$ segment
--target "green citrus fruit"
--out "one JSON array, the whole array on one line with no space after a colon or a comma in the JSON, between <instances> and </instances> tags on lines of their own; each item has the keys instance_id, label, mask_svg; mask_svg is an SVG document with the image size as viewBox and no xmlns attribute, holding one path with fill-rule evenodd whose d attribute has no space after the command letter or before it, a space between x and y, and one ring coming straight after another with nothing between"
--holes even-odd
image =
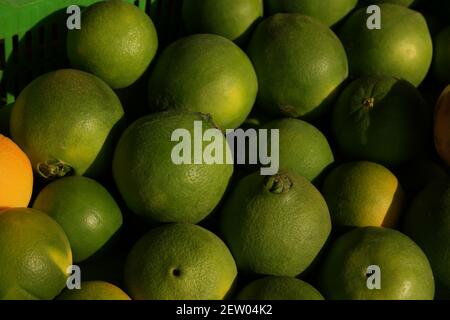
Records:
<instances>
[{"instance_id":1,"label":"green citrus fruit","mask_svg":"<svg viewBox=\"0 0 450 320\"><path fill-rule=\"evenodd\" d=\"M255 67L259 82L257 105L271 114L313 118L321 114L335 95L341 83L348 77L348 64L344 48L337 37L328 27L317 20L300 14L276 14L262 21L256 29L249 44L248 53Z\"/></svg>"},{"instance_id":2,"label":"green citrus fruit","mask_svg":"<svg viewBox=\"0 0 450 320\"><path fill-rule=\"evenodd\" d=\"M114 234L118 231L122 224L122 215L120 210L114 199L102 185L91 179L84 177L66 177L51 183L42 190L37 197L33 205L33 208L46 212L62 226L69 240L72 250L74 262L80 262L88 258L102 248Z\"/></svg>"},{"instance_id":3,"label":"green citrus fruit","mask_svg":"<svg viewBox=\"0 0 450 320\"><path fill-rule=\"evenodd\" d=\"M420 13L400 5L384 3L379 5L381 12L381 29L370 29L367 25L369 17L366 12L366 7L360 9L351 15L344 24L339 34L348 56L350 69L350 75L355 77L376 75L397 77L408 81L417 86L423 81L431 65L433 48L431 36L424 18Z\"/></svg>"},{"instance_id":4,"label":"green citrus fruit","mask_svg":"<svg viewBox=\"0 0 450 320\"><path fill-rule=\"evenodd\" d=\"M429 259L435 276L439 296L450 298L450 253L448 249L450 246L450 180L448 179L438 179L423 190L416 198L410 208L406 216L404 230L422 248Z\"/></svg>"},{"instance_id":5,"label":"green citrus fruit","mask_svg":"<svg viewBox=\"0 0 450 320\"><path fill-rule=\"evenodd\" d=\"M329 26L333 26L342 19L354 9L358 2L358 0L323 0L319 1L315 0L267 0L267 5L269 13L299 13L313 17L321 21Z\"/></svg>"},{"instance_id":6,"label":"green citrus fruit","mask_svg":"<svg viewBox=\"0 0 450 320\"><path fill-rule=\"evenodd\" d=\"M401 212L404 206L404 194L403 190L394 174L386 168L381 165L371 162L354 162L341 165L332 171L325 180L322 193L328 205L334 227L359 227L372 226L395 227L398 221Z\"/></svg>"},{"instance_id":7,"label":"green citrus fruit","mask_svg":"<svg viewBox=\"0 0 450 320\"><path fill-rule=\"evenodd\" d=\"M324 261L319 278L321 291L327 299L350 300L432 300L434 296L434 280L432 271L426 256L419 247L409 238L396 230L378 227L365 227L355 229L338 238L332 245ZM378 289L375 278L370 277L377 277L377 271L380 281ZM380 270L371 271L374 266Z\"/></svg>"},{"instance_id":8,"label":"green citrus fruit","mask_svg":"<svg viewBox=\"0 0 450 320\"><path fill-rule=\"evenodd\" d=\"M262 128L267 129L279 129L279 162L280 168L293 172L306 178L310 181L316 181L323 172L327 168L334 162L334 157L329 144L326 138L317 128L306 122L298 119L288 118L285 119L275 120L264 125Z\"/></svg>"},{"instance_id":9,"label":"green citrus fruit","mask_svg":"<svg viewBox=\"0 0 450 320\"><path fill-rule=\"evenodd\" d=\"M224 204L221 216L221 229L241 272L281 276L296 276L305 270L314 260L325 243L330 233L331 227L330 215L326 203L322 196L312 184L304 178L293 173L283 173L272 176L262 176L257 172L246 177L239 181Z\"/></svg>"},{"instance_id":10,"label":"green citrus fruit","mask_svg":"<svg viewBox=\"0 0 450 320\"><path fill-rule=\"evenodd\" d=\"M256 96L258 87L256 75L252 64L244 52L231 41L221 36L208 34L201 34L191 36L178 40L165 49L158 60L149 82L149 98L151 108L158 110L174 109L211 114L218 126L223 129L233 129L242 124L252 109Z\"/></svg>"},{"instance_id":11,"label":"green citrus fruit","mask_svg":"<svg viewBox=\"0 0 450 320\"><path fill-rule=\"evenodd\" d=\"M243 43L247 38L256 22L263 16L263 0L216 0L212 1L208 0L184 0L182 10L184 24L190 33L207 33L220 35L238 43Z\"/></svg>"},{"instance_id":12,"label":"green citrus fruit","mask_svg":"<svg viewBox=\"0 0 450 320\"><path fill-rule=\"evenodd\" d=\"M433 71L436 78L441 82L446 84L450 83L450 27L448 27L443 30L437 34L434 40L434 50Z\"/></svg>"},{"instance_id":13,"label":"green citrus fruit","mask_svg":"<svg viewBox=\"0 0 450 320\"><path fill-rule=\"evenodd\" d=\"M24 151L29 157L35 171L45 178L52 178L59 177L69 174L95 176L102 174L108 169L113 147L123 114L123 109L119 100L112 90L99 78L81 71L69 69L65 69L48 73L32 81L20 94L16 101L12 112L10 126L12 138Z\"/></svg>"},{"instance_id":14,"label":"green citrus fruit","mask_svg":"<svg viewBox=\"0 0 450 320\"><path fill-rule=\"evenodd\" d=\"M224 299L232 288L237 274L236 266L232 256L225 244L215 235L209 231L198 226L187 224L168 224L152 230L137 242L128 256L125 268L125 282L132 297L138 300L146 299L153 300L190 300L194 299L209 300Z\"/></svg>"},{"instance_id":15,"label":"green citrus fruit","mask_svg":"<svg viewBox=\"0 0 450 320\"><path fill-rule=\"evenodd\" d=\"M70 290L66 288L58 297L58 300L131 300L130 298L123 290L116 286L107 282L101 281L86 281L81 283L81 289L74 289Z\"/></svg>"},{"instance_id":16,"label":"green citrus fruit","mask_svg":"<svg viewBox=\"0 0 450 320\"><path fill-rule=\"evenodd\" d=\"M67 270L72 263L72 256L69 242L62 228L52 219L44 213L33 209L17 208L19 209L11 209L0 212L0 299L14 300L43 299L47 300L52 299L66 286Z\"/></svg>"},{"instance_id":17,"label":"green citrus fruit","mask_svg":"<svg viewBox=\"0 0 450 320\"><path fill-rule=\"evenodd\" d=\"M142 10L131 4L121 0L104 1L91 5L82 12L81 29L69 30L67 40L67 51L69 59L74 67L91 73L101 78L114 89L128 87L141 77L156 54L158 43L156 30L151 20Z\"/></svg>"},{"instance_id":18,"label":"green citrus fruit","mask_svg":"<svg viewBox=\"0 0 450 320\"><path fill-rule=\"evenodd\" d=\"M265 277L252 282L245 287L238 293L237 298L239 300L324 300L323 296L313 287L309 284L299 279L292 277L286 277L268 276L270 277Z\"/></svg>"},{"instance_id":19,"label":"green citrus fruit","mask_svg":"<svg viewBox=\"0 0 450 320\"><path fill-rule=\"evenodd\" d=\"M116 149L113 162L113 174L120 193L130 209L136 213L154 220L164 222L186 222L197 223L206 217L217 205L224 194L233 171L233 165L225 163L208 164L205 158L196 165L194 157L205 155L207 151L209 143L203 141L194 133L194 122L201 124L204 130L215 128L209 117L198 113L189 113L169 111L151 115L138 120L127 129L121 138ZM186 152L176 152L174 148L182 142L171 141L176 129L182 130L191 137L191 141L183 140L183 144L187 143L188 163L175 164L173 157ZM225 153L229 148L223 135L216 129L223 141L219 143Z\"/></svg>"},{"instance_id":20,"label":"green citrus fruit","mask_svg":"<svg viewBox=\"0 0 450 320\"><path fill-rule=\"evenodd\" d=\"M419 154L428 140L428 132L431 125L431 115L422 96L416 88L406 81L390 77L366 77L355 80L345 88L335 105L332 124L334 136L341 152L348 158L373 161L389 166L399 165Z\"/></svg>"}]
</instances>

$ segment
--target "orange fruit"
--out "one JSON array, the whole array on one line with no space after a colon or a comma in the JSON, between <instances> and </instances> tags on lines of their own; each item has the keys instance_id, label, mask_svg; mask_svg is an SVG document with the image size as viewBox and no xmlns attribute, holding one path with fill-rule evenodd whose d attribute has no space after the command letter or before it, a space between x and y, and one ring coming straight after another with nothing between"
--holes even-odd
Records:
<instances>
[{"instance_id":1,"label":"orange fruit","mask_svg":"<svg viewBox=\"0 0 450 320\"><path fill-rule=\"evenodd\" d=\"M27 207L31 199L33 183L33 175L30 161L24 152L10 139L0 134L0 210L15 207Z\"/></svg>"}]
</instances>

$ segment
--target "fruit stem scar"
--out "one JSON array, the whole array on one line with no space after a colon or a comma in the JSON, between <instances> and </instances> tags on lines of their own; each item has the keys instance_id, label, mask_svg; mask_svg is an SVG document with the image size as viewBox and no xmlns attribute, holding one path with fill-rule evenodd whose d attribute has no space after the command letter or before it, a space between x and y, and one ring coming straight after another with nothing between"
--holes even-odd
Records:
<instances>
[{"instance_id":1,"label":"fruit stem scar","mask_svg":"<svg viewBox=\"0 0 450 320\"><path fill-rule=\"evenodd\" d=\"M281 174L277 174L275 175L266 177L265 180L264 185L266 189L270 192L274 194L280 194L288 192L292 186L292 182L290 178L288 176Z\"/></svg>"},{"instance_id":2,"label":"fruit stem scar","mask_svg":"<svg viewBox=\"0 0 450 320\"><path fill-rule=\"evenodd\" d=\"M57 160L49 160L45 162L37 164L37 171L43 178L48 179L52 179L60 177L63 177L67 175L72 171L72 167L69 165L61 161Z\"/></svg>"},{"instance_id":3,"label":"fruit stem scar","mask_svg":"<svg viewBox=\"0 0 450 320\"><path fill-rule=\"evenodd\" d=\"M362 103L364 107L368 109L372 109L374 107L375 99L372 97L367 98L363 99Z\"/></svg>"}]
</instances>

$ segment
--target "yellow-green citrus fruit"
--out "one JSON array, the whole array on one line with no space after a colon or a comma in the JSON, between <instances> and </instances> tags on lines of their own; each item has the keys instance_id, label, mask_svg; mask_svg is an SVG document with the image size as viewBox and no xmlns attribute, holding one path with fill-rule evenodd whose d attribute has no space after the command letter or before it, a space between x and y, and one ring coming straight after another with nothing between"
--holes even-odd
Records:
<instances>
[{"instance_id":1,"label":"yellow-green citrus fruit","mask_svg":"<svg viewBox=\"0 0 450 320\"><path fill-rule=\"evenodd\" d=\"M116 184L125 202L132 211L142 216L161 222L184 222L197 223L205 218L218 204L225 192L233 171L233 165L226 162L221 163L207 164L205 156L197 165L194 158L207 154L209 142L202 142L202 136L196 136L194 129L194 122L200 124L204 130L215 129L210 117L197 113L191 113L172 111L148 115L136 121L125 131L117 146L113 161L113 173ZM176 130L182 130L190 137L190 141L183 137L183 141L172 141L172 136ZM226 141L220 130L216 129L223 141L217 141L223 149L224 155L230 150ZM186 163L176 164L171 156L180 156L187 155ZM179 144L187 145L187 151L174 151Z\"/></svg>"},{"instance_id":2,"label":"yellow-green citrus fruit","mask_svg":"<svg viewBox=\"0 0 450 320\"><path fill-rule=\"evenodd\" d=\"M329 212L325 201L317 189L306 179L291 172L284 172L271 176L262 176L257 172L239 181L224 204L221 214L221 230L241 272L280 276L296 276L308 268L324 245L331 231L331 222Z\"/></svg>"},{"instance_id":3,"label":"yellow-green citrus fruit","mask_svg":"<svg viewBox=\"0 0 450 320\"><path fill-rule=\"evenodd\" d=\"M385 167L376 163L363 161L343 164L332 171L327 177L324 182L322 194L327 202L334 227L359 227L372 226L395 227L398 221L404 205L404 192L395 175Z\"/></svg>"},{"instance_id":4,"label":"yellow-green citrus fruit","mask_svg":"<svg viewBox=\"0 0 450 320\"><path fill-rule=\"evenodd\" d=\"M231 41L221 36L209 34L198 34L179 39L165 49L157 61L149 80L148 91L151 110L160 110L175 109L184 111L199 112L212 115L214 122L222 129L234 129L243 123L250 112L255 101L258 88L257 78L251 62L244 52Z\"/></svg>"},{"instance_id":5,"label":"yellow-green citrus fruit","mask_svg":"<svg viewBox=\"0 0 450 320\"><path fill-rule=\"evenodd\" d=\"M324 300L323 296L313 287L309 284L299 279L292 277L284 277L268 276L270 277L265 277L252 282L246 286L238 293L237 298L239 300Z\"/></svg>"},{"instance_id":6,"label":"yellow-green citrus fruit","mask_svg":"<svg viewBox=\"0 0 450 320\"><path fill-rule=\"evenodd\" d=\"M57 298L60 300L132 300L123 290L116 286L107 282L101 281L85 281L81 283L81 289L74 289L70 290L66 288Z\"/></svg>"},{"instance_id":7,"label":"yellow-green citrus fruit","mask_svg":"<svg viewBox=\"0 0 450 320\"><path fill-rule=\"evenodd\" d=\"M182 10L184 24L190 33L205 33L221 35L237 43L244 43L254 26L263 15L263 0L216 0L212 1L208 0L184 0Z\"/></svg>"},{"instance_id":8,"label":"yellow-green citrus fruit","mask_svg":"<svg viewBox=\"0 0 450 320\"><path fill-rule=\"evenodd\" d=\"M67 51L69 59L73 67L89 72L99 77L115 89L127 87L135 82L143 75L156 53L158 45L157 33L152 21L144 12L134 5L122 0L110 0L93 4L84 10L81 17L81 29L69 30L67 40Z\"/></svg>"},{"instance_id":9,"label":"yellow-green citrus fruit","mask_svg":"<svg viewBox=\"0 0 450 320\"><path fill-rule=\"evenodd\" d=\"M64 176L68 174L94 176L99 176L108 170L116 137L124 114L120 101L112 90L102 80L86 72L70 69L64 69L45 74L32 81L20 94L13 108L10 125L12 139L24 150L30 159L34 170L45 178L55 178Z\"/></svg>"},{"instance_id":10,"label":"yellow-green citrus fruit","mask_svg":"<svg viewBox=\"0 0 450 320\"><path fill-rule=\"evenodd\" d=\"M122 215L120 209L113 198L103 186L91 179L84 177L66 177L53 182L46 186L38 195L33 205L33 208L46 212L62 226L69 240L72 250L74 262L80 262L88 258L101 249L112 237L119 229L122 224Z\"/></svg>"},{"instance_id":11,"label":"yellow-green citrus fruit","mask_svg":"<svg viewBox=\"0 0 450 320\"><path fill-rule=\"evenodd\" d=\"M331 149L326 137L314 126L306 122L299 119L290 118L286 118L272 121L263 125L262 128L271 130L275 129L279 129L279 163L280 169L291 171L306 178L310 181L316 181L334 161L334 157Z\"/></svg>"},{"instance_id":12,"label":"yellow-green citrus fruit","mask_svg":"<svg viewBox=\"0 0 450 320\"><path fill-rule=\"evenodd\" d=\"M418 12L403 6L387 3L378 4L380 9L381 19L381 29L367 28L369 16L366 12L367 8L363 7L352 14L345 22L339 34L348 56L351 76L355 77L364 76L391 76L406 80L417 86L423 81L431 65L433 53L433 46L431 36L425 18Z\"/></svg>"},{"instance_id":13,"label":"yellow-green citrus fruit","mask_svg":"<svg viewBox=\"0 0 450 320\"><path fill-rule=\"evenodd\" d=\"M68 239L60 225L46 214L34 209L16 208L0 212L0 299L13 300L34 300L38 299L47 300L53 299L66 285L66 281L68 276L67 271L72 264L72 255Z\"/></svg>"},{"instance_id":14,"label":"yellow-green citrus fruit","mask_svg":"<svg viewBox=\"0 0 450 320\"><path fill-rule=\"evenodd\" d=\"M233 286L237 273L236 265L231 254L226 246L216 235L201 227L189 224L168 224L152 230L137 242L128 256L125 268L125 283L132 298L139 300L214 300L224 299L228 295Z\"/></svg>"},{"instance_id":15,"label":"yellow-green citrus fruit","mask_svg":"<svg viewBox=\"0 0 450 320\"><path fill-rule=\"evenodd\" d=\"M339 39L326 25L313 18L299 14L276 14L267 18L260 23L253 34L248 49L248 54L254 65L258 77L259 87L257 106L273 115L284 115L292 117L300 117L315 118L322 114L335 96L341 84L348 77L348 64L345 51Z\"/></svg>"},{"instance_id":16,"label":"yellow-green citrus fruit","mask_svg":"<svg viewBox=\"0 0 450 320\"><path fill-rule=\"evenodd\" d=\"M418 245L405 235L393 229L378 227L366 227L355 229L343 235L333 243L326 256L319 275L320 289L326 299L337 300L433 300L435 288L433 274L428 259ZM380 277L378 289L376 277Z\"/></svg>"}]
</instances>

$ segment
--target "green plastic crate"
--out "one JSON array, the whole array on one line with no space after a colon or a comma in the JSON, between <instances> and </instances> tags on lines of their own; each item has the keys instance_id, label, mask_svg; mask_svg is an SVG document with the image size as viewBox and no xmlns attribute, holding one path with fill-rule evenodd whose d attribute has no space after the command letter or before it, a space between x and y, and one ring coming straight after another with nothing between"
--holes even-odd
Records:
<instances>
[{"instance_id":1,"label":"green plastic crate","mask_svg":"<svg viewBox=\"0 0 450 320\"><path fill-rule=\"evenodd\" d=\"M66 59L65 47L67 7L71 5L77 5L84 7L102 0L0 0L0 106L13 102L24 86L37 76L48 71L68 66ZM177 16L181 0L127 0L146 12L152 19L158 30L158 34L161 45L165 44L175 37L178 31Z\"/></svg>"}]
</instances>

